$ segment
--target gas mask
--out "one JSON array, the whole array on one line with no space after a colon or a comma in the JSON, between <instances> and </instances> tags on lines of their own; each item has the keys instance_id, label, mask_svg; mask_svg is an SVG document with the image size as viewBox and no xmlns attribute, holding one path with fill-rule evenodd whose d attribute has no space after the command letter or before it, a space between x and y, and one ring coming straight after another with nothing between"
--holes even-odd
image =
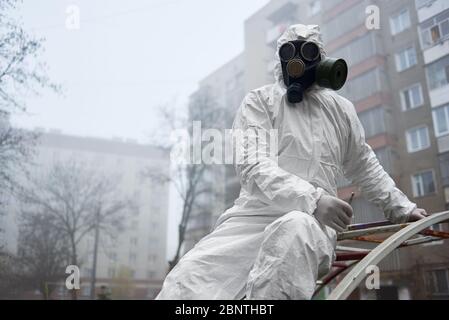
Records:
<instances>
[{"instance_id":1,"label":"gas mask","mask_svg":"<svg viewBox=\"0 0 449 320\"><path fill-rule=\"evenodd\" d=\"M297 103L301 102L305 91L315 83L322 87L328 88L334 90L338 90L342 88L346 81L348 73L348 68L346 62L342 59L326 58L322 59L320 49L316 43L302 40L297 40L288 42L281 46L279 50L279 55L281 62L283 77L284 82L287 88L287 98L290 103Z\"/></svg>"}]
</instances>

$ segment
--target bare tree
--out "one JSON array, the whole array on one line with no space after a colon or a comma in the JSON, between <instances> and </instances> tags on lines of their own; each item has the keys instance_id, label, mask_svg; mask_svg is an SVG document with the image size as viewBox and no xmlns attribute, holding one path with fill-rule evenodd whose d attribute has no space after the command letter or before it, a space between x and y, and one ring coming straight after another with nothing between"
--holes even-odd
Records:
<instances>
[{"instance_id":1,"label":"bare tree","mask_svg":"<svg viewBox=\"0 0 449 320\"><path fill-rule=\"evenodd\" d=\"M23 278L23 274L21 270L20 265L16 256L0 251L0 299L14 299L19 297L23 292L25 288L24 288L22 280Z\"/></svg>"},{"instance_id":2,"label":"bare tree","mask_svg":"<svg viewBox=\"0 0 449 320\"><path fill-rule=\"evenodd\" d=\"M133 202L120 194L117 185L119 181L119 177L108 177L97 171L92 170L77 161L70 161L66 163L57 163L41 176L30 178L30 186L22 192L21 197L23 204L28 206L29 210L40 212L45 212L45 217L67 240L70 250L70 264L81 266L78 249L80 243L88 234L96 230L100 230L105 234L114 238L123 227L124 215L127 210L133 208ZM99 243L95 243L96 249Z\"/></svg>"},{"instance_id":3,"label":"bare tree","mask_svg":"<svg viewBox=\"0 0 449 320\"><path fill-rule=\"evenodd\" d=\"M9 121L0 118L0 190L5 194L11 194L16 188L20 187L17 181L17 178L20 174L27 173L27 165L30 164L33 153L32 145L33 147L36 141L37 134L20 129L14 128L10 125ZM0 198L0 205L2 204Z\"/></svg>"},{"instance_id":4,"label":"bare tree","mask_svg":"<svg viewBox=\"0 0 449 320\"><path fill-rule=\"evenodd\" d=\"M216 191L213 187L212 182L204 178L212 165L201 163L197 164L188 163L182 164L173 164L169 173L163 173L157 172L149 168L143 173L144 177L148 177L155 183L170 183L175 189L182 202L181 219L178 228L178 241L175 256L168 262L170 271L177 263L181 256L181 252L185 239L187 229L193 213L210 210L207 206L199 200L203 196L208 194L212 196ZM154 139L153 143L172 151L176 148L176 141L170 141L171 133L177 130L186 130L191 136L193 129L193 121L201 121L202 129L213 128L219 128L225 114L225 110L217 105L208 90L204 90L193 97L188 107L188 115L184 117L176 110L168 105L162 106L160 110L163 125L159 127ZM189 151L193 151L195 141L190 139L188 147Z\"/></svg>"},{"instance_id":5,"label":"bare tree","mask_svg":"<svg viewBox=\"0 0 449 320\"><path fill-rule=\"evenodd\" d=\"M58 91L60 88L49 80L47 73L47 67L39 58L42 51L42 47L43 39L37 39L29 35L23 28L20 22L10 16L12 12L20 1L12 0L4 0L0 2L0 115L8 115L13 111L19 110L26 111L25 99L30 93L37 94L44 88L50 88Z\"/></svg>"},{"instance_id":6,"label":"bare tree","mask_svg":"<svg viewBox=\"0 0 449 320\"><path fill-rule=\"evenodd\" d=\"M70 256L70 248L69 243L62 230L47 216L46 212L36 212L22 208L20 218L21 218L18 245L17 262L22 275L19 282L22 283L24 288L34 289L38 288L45 300L48 299L55 288L55 284L65 277L65 268L69 264Z\"/></svg>"},{"instance_id":7,"label":"bare tree","mask_svg":"<svg viewBox=\"0 0 449 320\"><path fill-rule=\"evenodd\" d=\"M47 66L39 58L42 51L43 40L32 37L22 28L22 24L16 18L12 18L14 10L21 1L13 0L1 0L0 5L0 215L3 208L2 199L20 185L16 179L18 171L24 171L25 163L29 161L32 146L37 136L11 126L10 121L10 115L14 112L26 112L25 99L31 95L35 95L45 88L60 92L59 86L51 82L47 74Z\"/></svg>"}]
</instances>

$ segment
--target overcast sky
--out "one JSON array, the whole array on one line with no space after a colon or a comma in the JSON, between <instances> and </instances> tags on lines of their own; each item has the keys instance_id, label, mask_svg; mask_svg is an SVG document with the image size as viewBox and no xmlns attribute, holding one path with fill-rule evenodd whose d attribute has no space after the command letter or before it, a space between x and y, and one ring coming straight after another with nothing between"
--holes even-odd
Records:
<instances>
[{"instance_id":1,"label":"overcast sky","mask_svg":"<svg viewBox=\"0 0 449 320\"><path fill-rule=\"evenodd\" d=\"M200 80L243 51L244 42L244 20L266 4L268 0L101 0L25 0L19 11L26 29L38 37L46 38L43 61L48 62L50 79L61 84L65 94L61 96L46 91L38 98L30 98L28 102L28 114L14 116L13 121L20 126L30 128L58 129L65 133L85 136L133 138L145 143L158 125L156 108L161 104L173 103L182 108ZM172 258L176 245L179 201L171 201L168 236L168 257ZM66 29L67 7L74 4L80 9L80 30Z\"/></svg>"},{"instance_id":2,"label":"overcast sky","mask_svg":"<svg viewBox=\"0 0 449 320\"><path fill-rule=\"evenodd\" d=\"M229 0L225 1L197 0L75 0L24 0L19 12L28 30L37 36L46 38L44 59L49 65L51 78L61 84L65 91L64 97L45 92L40 98L30 99L28 103L29 114L16 116L14 122L29 128L39 127L59 129L66 133L110 138L114 137L133 138L145 142L157 124L154 112L158 105L169 102L183 105L190 94L196 89L198 81L243 51L243 21L266 4L269 0ZM79 31L66 29L67 7L72 4L79 6L81 22Z\"/></svg>"}]
</instances>

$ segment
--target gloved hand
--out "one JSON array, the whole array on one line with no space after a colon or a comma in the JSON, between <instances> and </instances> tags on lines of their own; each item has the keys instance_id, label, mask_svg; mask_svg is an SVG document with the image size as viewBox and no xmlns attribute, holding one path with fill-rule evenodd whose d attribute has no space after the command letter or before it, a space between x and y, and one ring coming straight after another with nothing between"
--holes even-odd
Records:
<instances>
[{"instance_id":1,"label":"gloved hand","mask_svg":"<svg viewBox=\"0 0 449 320\"><path fill-rule=\"evenodd\" d=\"M353 213L352 207L346 202L337 198L328 195L324 195L317 201L317 207L314 213L315 218L321 223L332 228L338 232L342 232L346 230L347 226L350 224Z\"/></svg>"},{"instance_id":2,"label":"gloved hand","mask_svg":"<svg viewBox=\"0 0 449 320\"><path fill-rule=\"evenodd\" d=\"M424 209L418 208L414 210L410 213L410 214L408 218L408 222L413 222L418 221L425 218L429 216L429 215Z\"/></svg>"}]
</instances>

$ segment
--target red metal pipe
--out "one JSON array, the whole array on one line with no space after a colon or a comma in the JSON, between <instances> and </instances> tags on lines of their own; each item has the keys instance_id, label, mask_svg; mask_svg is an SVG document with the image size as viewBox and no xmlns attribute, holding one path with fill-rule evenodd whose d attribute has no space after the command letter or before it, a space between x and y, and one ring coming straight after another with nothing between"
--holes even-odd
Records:
<instances>
[{"instance_id":1,"label":"red metal pipe","mask_svg":"<svg viewBox=\"0 0 449 320\"><path fill-rule=\"evenodd\" d=\"M428 229L420 232L420 234L422 234L428 236L432 236L441 238L445 239L449 239L449 233L445 232L436 231L434 230Z\"/></svg>"},{"instance_id":2,"label":"red metal pipe","mask_svg":"<svg viewBox=\"0 0 449 320\"><path fill-rule=\"evenodd\" d=\"M366 251L364 252L343 252L337 253L336 260L337 261L350 261L359 260L363 259L366 255L368 255L370 251Z\"/></svg>"},{"instance_id":3,"label":"red metal pipe","mask_svg":"<svg viewBox=\"0 0 449 320\"><path fill-rule=\"evenodd\" d=\"M359 261L357 261L347 264L338 264L340 267L337 269L331 272L326 276L323 278L322 282L315 291L314 294L314 296L324 287L337 277L343 272L357 263ZM334 263L334 267L335 265L337 263Z\"/></svg>"}]
</instances>

